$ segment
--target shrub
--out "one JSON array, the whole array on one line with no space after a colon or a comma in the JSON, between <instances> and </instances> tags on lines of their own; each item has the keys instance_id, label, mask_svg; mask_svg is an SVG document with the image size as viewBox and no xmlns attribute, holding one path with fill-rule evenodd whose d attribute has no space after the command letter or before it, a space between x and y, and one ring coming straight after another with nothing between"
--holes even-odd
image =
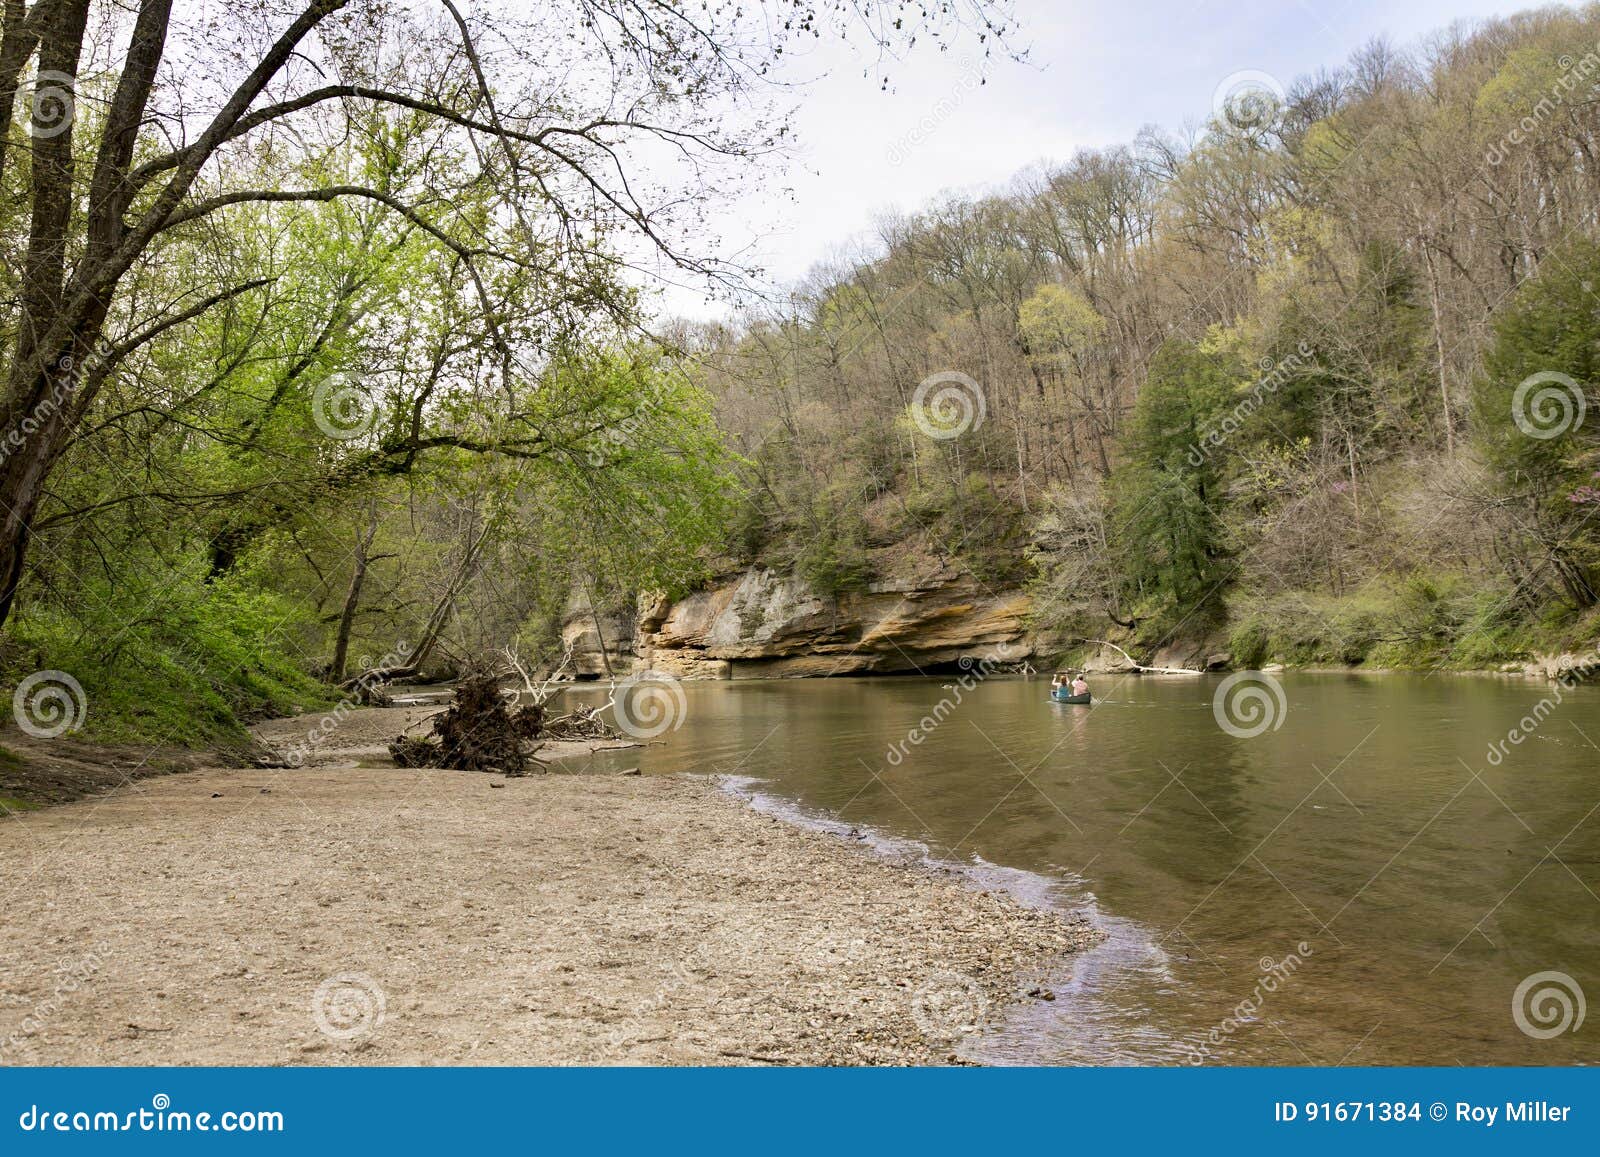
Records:
<instances>
[{"instance_id":1,"label":"shrub","mask_svg":"<svg viewBox=\"0 0 1600 1157\"><path fill-rule=\"evenodd\" d=\"M20 607L9 625L0 667L10 686L37 669L64 670L82 685L87 703L82 734L91 739L197 747L242 739L246 722L331 702L335 696L298 666L291 637L311 609L284 598L225 581L210 585L190 575L165 575L160 582L84 580L66 599L37 600Z\"/></svg>"}]
</instances>

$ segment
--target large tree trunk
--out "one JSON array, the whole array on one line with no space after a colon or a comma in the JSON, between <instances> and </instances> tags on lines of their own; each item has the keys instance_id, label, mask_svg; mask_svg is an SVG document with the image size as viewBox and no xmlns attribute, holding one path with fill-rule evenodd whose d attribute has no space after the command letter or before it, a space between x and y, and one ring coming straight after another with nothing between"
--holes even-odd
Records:
<instances>
[{"instance_id":1,"label":"large tree trunk","mask_svg":"<svg viewBox=\"0 0 1600 1157\"><path fill-rule=\"evenodd\" d=\"M77 367L69 345L61 356L40 356L40 348L61 311L73 204L73 132L70 123L63 132L42 132L31 137L30 228L20 296L20 313L3 408L0 452L7 453L0 480L0 626L8 619L24 569L31 520L37 508L48 475L64 445L63 431L71 414ZM88 11L88 0L72 0L55 5L39 19L39 73L76 77ZM20 12L8 4L4 40L15 55Z\"/></svg>"},{"instance_id":2,"label":"large tree trunk","mask_svg":"<svg viewBox=\"0 0 1600 1157\"><path fill-rule=\"evenodd\" d=\"M0 35L0 175L3 175L5 163L9 155L15 107L22 70L36 43L36 37L27 26L27 0L4 0L3 15L3 31Z\"/></svg>"},{"instance_id":3,"label":"large tree trunk","mask_svg":"<svg viewBox=\"0 0 1600 1157\"><path fill-rule=\"evenodd\" d=\"M0 417L0 452L9 451L0 475L0 628L9 618L24 571L31 522L51 473L103 376L90 371L121 270L101 265L123 237L125 212L132 196L127 173L165 42L172 0L143 0L123 68L108 111L89 184L86 245L76 275L67 278L76 201L72 80L53 79L52 112L66 116L65 125L44 124L42 105L34 113L41 123L31 139L29 236L20 295L19 320ZM36 24L40 77L77 78L90 0L62 0L48 9L27 14ZM11 70L26 64L29 36L18 42L18 7L7 3L4 35L0 37L0 92L17 87Z\"/></svg>"},{"instance_id":4,"label":"large tree trunk","mask_svg":"<svg viewBox=\"0 0 1600 1157\"><path fill-rule=\"evenodd\" d=\"M341 612L330 670L330 681L336 683L343 682L347 663L349 642L359 605L369 560L368 552L379 525L378 505L374 499L370 508L369 524L364 534L358 532L352 577Z\"/></svg>"},{"instance_id":5,"label":"large tree trunk","mask_svg":"<svg viewBox=\"0 0 1600 1157\"><path fill-rule=\"evenodd\" d=\"M29 540L29 526L43 492L44 482L58 454L50 442L56 431L40 429L0 467L0 627L8 620L24 571Z\"/></svg>"},{"instance_id":6,"label":"large tree trunk","mask_svg":"<svg viewBox=\"0 0 1600 1157\"><path fill-rule=\"evenodd\" d=\"M0 407L0 566L0 628L9 617L24 570L31 523L47 481L105 377L102 331L122 278L161 231L168 227L202 168L313 27L349 0L314 0L278 38L197 140L173 155L172 177L134 223L127 218L136 189L129 172L165 46L173 0L141 0L114 92L98 126L100 134L84 198L74 174L74 156L90 151L73 146L77 119L71 108L91 0L41 0L28 10L13 0L5 0L0 38L0 95L9 114L21 71L37 46L38 71L54 90L50 112L65 111L65 122L41 124L29 141L28 241L17 300L17 319ZM82 231L72 226L81 201Z\"/></svg>"}]
</instances>

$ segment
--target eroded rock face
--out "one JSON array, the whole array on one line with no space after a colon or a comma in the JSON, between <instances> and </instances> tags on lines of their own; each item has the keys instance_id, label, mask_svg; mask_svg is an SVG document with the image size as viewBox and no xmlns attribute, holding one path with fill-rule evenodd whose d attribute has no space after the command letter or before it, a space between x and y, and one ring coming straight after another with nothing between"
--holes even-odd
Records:
<instances>
[{"instance_id":1,"label":"eroded rock face","mask_svg":"<svg viewBox=\"0 0 1600 1157\"><path fill-rule=\"evenodd\" d=\"M602 678L610 672L619 677L627 675L635 668L635 646L639 625L634 616L612 612L593 612L586 596L581 592L575 592L567 605L563 622L562 638L564 646L571 650L573 665L578 676L585 678Z\"/></svg>"},{"instance_id":2,"label":"eroded rock face","mask_svg":"<svg viewBox=\"0 0 1600 1157\"><path fill-rule=\"evenodd\" d=\"M856 673L910 672L963 659L1023 660L1032 654L1024 622L1031 605L1027 594L1015 591L990 592L970 576L942 570L910 582L886 582L835 597L818 594L797 576L752 567L670 605L658 599L641 606L625 668L638 666L686 678L752 678L821 676ZM602 666L592 624L585 616L569 617L566 638L581 649L574 652L584 674L597 673ZM607 650L620 649L608 634Z\"/></svg>"}]
</instances>

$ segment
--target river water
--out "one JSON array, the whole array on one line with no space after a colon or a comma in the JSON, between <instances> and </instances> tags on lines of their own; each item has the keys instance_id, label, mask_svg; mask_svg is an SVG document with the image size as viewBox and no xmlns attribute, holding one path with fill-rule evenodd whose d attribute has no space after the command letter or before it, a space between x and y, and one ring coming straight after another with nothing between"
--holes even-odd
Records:
<instances>
[{"instance_id":1,"label":"river water","mask_svg":"<svg viewBox=\"0 0 1600 1157\"><path fill-rule=\"evenodd\" d=\"M649 773L720 773L730 789L801 821L849 825L877 840L912 842L1024 900L1086 913L1108 934L1104 944L1062 964L1054 1002L1028 1002L964 1047L972 1058L999 1063L1136 1064L1568 1064L1600 1062L1600 1017L1577 1028L1579 1009L1600 990L1600 691L1580 686L1555 703L1554 685L1517 679L1395 675L1252 675L1225 687L1222 678L1099 677L1093 707L1054 705L1042 680L960 677L681 683L663 687L639 717L666 729L652 746L594 757ZM1520 745L1504 741L1526 716L1536 725Z\"/></svg>"}]
</instances>

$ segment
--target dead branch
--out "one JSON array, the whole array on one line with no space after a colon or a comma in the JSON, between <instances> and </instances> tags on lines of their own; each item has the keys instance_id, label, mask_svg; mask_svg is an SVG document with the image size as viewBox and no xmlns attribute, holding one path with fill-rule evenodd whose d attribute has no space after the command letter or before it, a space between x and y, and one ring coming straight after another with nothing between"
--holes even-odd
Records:
<instances>
[{"instance_id":1,"label":"dead branch","mask_svg":"<svg viewBox=\"0 0 1600 1157\"><path fill-rule=\"evenodd\" d=\"M1203 671L1194 669L1154 666L1146 666L1133 659L1126 650L1115 644L1108 641L1095 639L1086 639L1085 642L1096 644L1103 647L1108 647L1118 652L1135 668L1136 672L1143 674L1204 675Z\"/></svg>"}]
</instances>

